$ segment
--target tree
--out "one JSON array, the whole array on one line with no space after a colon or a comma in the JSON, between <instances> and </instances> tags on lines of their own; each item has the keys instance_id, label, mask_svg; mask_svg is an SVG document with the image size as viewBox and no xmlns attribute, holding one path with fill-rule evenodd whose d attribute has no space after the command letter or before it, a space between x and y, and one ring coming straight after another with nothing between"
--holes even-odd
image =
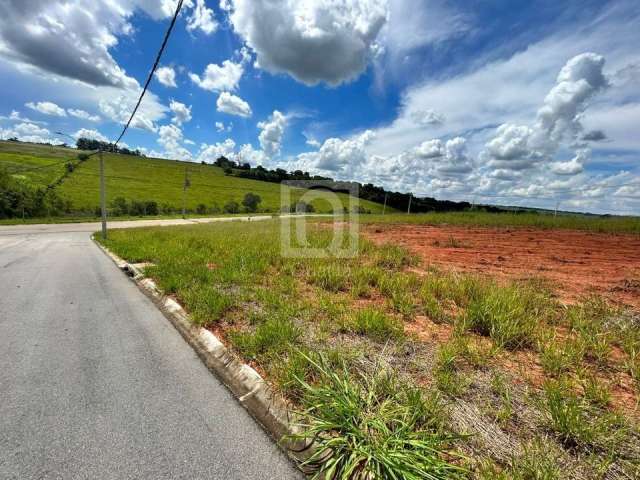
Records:
<instances>
[{"instance_id":1,"label":"tree","mask_svg":"<svg viewBox=\"0 0 640 480\"><path fill-rule=\"evenodd\" d=\"M250 192L245 195L242 204L248 212L257 212L258 206L261 202L261 197L258 195Z\"/></svg>"}]
</instances>

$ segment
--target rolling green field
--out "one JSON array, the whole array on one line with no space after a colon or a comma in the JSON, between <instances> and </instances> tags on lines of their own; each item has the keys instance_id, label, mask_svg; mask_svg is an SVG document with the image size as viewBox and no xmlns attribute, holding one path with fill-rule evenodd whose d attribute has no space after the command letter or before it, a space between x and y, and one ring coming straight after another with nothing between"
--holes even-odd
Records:
<instances>
[{"instance_id":1,"label":"rolling green field","mask_svg":"<svg viewBox=\"0 0 640 480\"><path fill-rule=\"evenodd\" d=\"M191 185L186 194L186 208L193 211L200 205L205 205L208 214L220 211L228 201L241 202L246 193L252 192L260 196L262 200L258 211L279 212L281 207L281 186L277 184L225 176L221 168L195 163L105 153L105 167L107 198L108 204L118 197L122 197L129 201L156 201L161 210L181 211L183 201L183 186L186 169ZM57 147L0 141L0 168L5 167L13 176L36 186L44 187L52 184L62 177L66 170L66 160L75 163L75 169L54 189L62 199L71 202L71 212L93 214L99 205L99 161L96 155L83 162L78 161L79 150ZM382 210L382 205L364 200L356 200L358 204L367 211L379 214ZM310 202L318 213L331 211L330 204L321 197ZM286 203L294 204L307 192L299 189L288 189L291 201ZM349 197L344 194L337 194L345 207L349 205Z\"/></svg>"}]
</instances>

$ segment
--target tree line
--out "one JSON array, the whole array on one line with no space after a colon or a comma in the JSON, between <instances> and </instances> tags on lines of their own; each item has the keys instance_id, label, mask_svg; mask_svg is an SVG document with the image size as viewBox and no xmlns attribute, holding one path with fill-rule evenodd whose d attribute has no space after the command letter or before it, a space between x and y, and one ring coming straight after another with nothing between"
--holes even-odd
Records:
<instances>
[{"instance_id":1,"label":"tree line","mask_svg":"<svg viewBox=\"0 0 640 480\"><path fill-rule=\"evenodd\" d=\"M380 204L386 203L388 207L400 210L407 210L411 198L411 212L420 213L434 211L461 211L469 209L472 205L468 202L458 202L446 200L440 200L430 197L416 197L409 193L386 190L382 187L370 183L364 184L357 182L339 182L329 177L314 175L298 170L290 172L280 168L270 170L260 166L252 167L247 163L239 163L222 156L212 164L224 169L225 174L238 177L275 183L280 183L284 181L301 180L314 180L326 182L325 188L346 193L355 192L357 197Z\"/></svg>"},{"instance_id":2,"label":"tree line","mask_svg":"<svg viewBox=\"0 0 640 480\"><path fill-rule=\"evenodd\" d=\"M82 137L82 138L77 139L76 144L77 149L82 150L94 150L92 151L101 150L107 152L118 153L127 155L144 156L138 149L134 150L131 150L125 147L116 146L112 143Z\"/></svg>"}]
</instances>

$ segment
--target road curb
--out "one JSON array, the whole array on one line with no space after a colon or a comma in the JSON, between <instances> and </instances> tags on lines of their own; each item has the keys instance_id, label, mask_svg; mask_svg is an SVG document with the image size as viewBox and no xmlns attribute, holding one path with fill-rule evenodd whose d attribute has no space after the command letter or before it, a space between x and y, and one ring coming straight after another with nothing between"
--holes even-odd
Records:
<instances>
[{"instance_id":1,"label":"road curb","mask_svg":"<svg viewBox=\"0 0 640 480\"><path fill-rule=\"evenodd\" d=\"M309 457L309 450L302 441L293 441L289 436L298 432L292 413L283 398L269 386L259 373L250 366L238 360L228 348L211 332L194 324L185 310L173 299L163 294L152 279L148 278L134 265L127 262L91 237L94 242L137 286L156 306L178 331L185 340L194 350L207 367L233 394L240 403L274 440L287 456L297 464Z\"/></svg>"}]
</instances>

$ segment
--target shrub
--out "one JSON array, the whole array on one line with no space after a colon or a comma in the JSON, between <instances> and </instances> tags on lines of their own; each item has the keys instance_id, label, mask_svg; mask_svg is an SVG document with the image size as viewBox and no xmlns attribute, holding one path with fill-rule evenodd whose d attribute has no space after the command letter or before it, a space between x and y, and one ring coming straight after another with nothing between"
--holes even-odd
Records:
<instances>
[{"instance_id":1,"label":"shrub","mask_svg":"<svg viewBox=\"0 0 640 480\"><path fill-rule=\"evenodd\" d=\"M304 201L300 201L295 204L295 213L312 213L316 210L315 209L313 205Z\"/></svg>"},{"instance_id":2,"label":"shrub","mask_svg":"<svg viewBox=\"0 0 640 480\"><path fill-rule=\"evenodd\" d=\"M262 200L260 196L250 192L245 195L242 204L245 208L247 212L257 212L258 206Z\"/></svg>"},{"instance_id":3,"label":"shrub","mask_svg":"<svg viewBox=\"0 0 640 480\"><path fill-rule=\"evenodd\" d=\"M84 153L79 153L77 157L80 162L83 162L89 159L89 155Z\"/></svg>"},{"instance_id":4,"label":"shrub","mask_svg":"<svg viewBox=\"0 0 640 480\"><path fill-rule=\"evenodd\" d=\"M237 201L229 201L224 205L223 209L224 213L234 214L239 212L240 211L240 207Z\"/></svg>"},{"instance_id":5,"label":"shrub","mask_svg":"<svg viewBox=\"0 0 640 480\"><path fill-rule=\"evenodd\" d=\"M207 207L205 204L201 203L197 205L196 209L196 213L202 215L203 215L207 213Z\"/></svg>"},{"instance_id":6,"label":"shrub","mask_svg":"<svg viewBox=\"0 0 640 480\"><path fill-rule=\"evenodd\" d=\"M116 197L111 201L112 213L113 215L118 216L125 215L129 213L129 206L126 199L122 197Z\"/></svg>"},{"instance_id":7,"label":"shrub","mask_svg":"<svg viewBox=\"0 0 640 480\"><path fill-rule=\"evenodd\" d=\"M352 376L344 368L335 370L323 357L318 362L310 361L317 372L318 382L312 385L300 379L304 410L303 433L292 438L306 441L313 440L319 448L302 464L316 473L314 478L391 479L416 479L420 478L441 479L463 478L466 472L462 468L448 462L456 456L450 449L452 442L458 438L444 432L441 424L442 404L438 396L424 398L420 391L400 383L393 374L378 372L368 375L361 373Z\"/></svg>"}]
</instances>

